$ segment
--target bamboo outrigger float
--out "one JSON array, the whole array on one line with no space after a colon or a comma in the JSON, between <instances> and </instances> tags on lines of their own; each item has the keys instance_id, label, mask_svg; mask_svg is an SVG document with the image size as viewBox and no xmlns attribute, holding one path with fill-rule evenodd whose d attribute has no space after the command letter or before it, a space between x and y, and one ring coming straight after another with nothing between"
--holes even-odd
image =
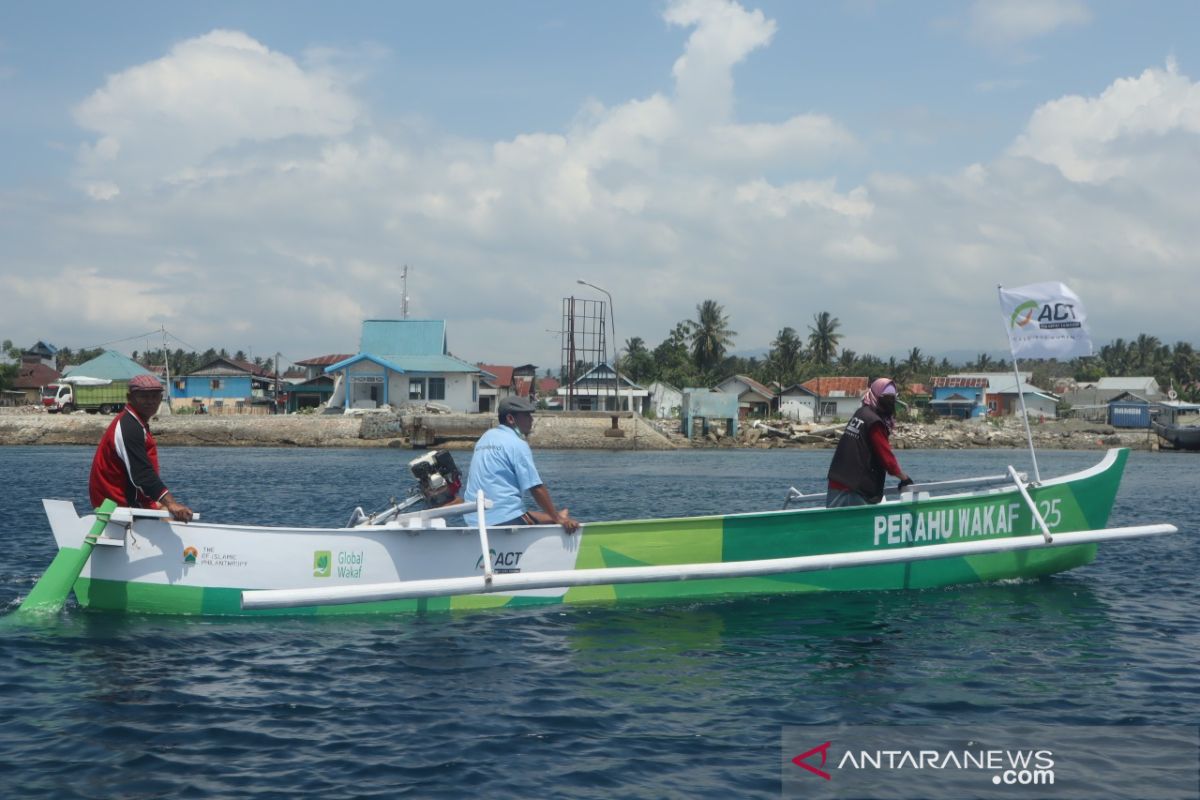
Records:
<instances>
[{"instance_id":1,"label":"bamboo outrigger float","mask_svg":"<svg viewBox=\"0 0 1200 800\"><path fill-rule=\"evenodd\" d=\"M403 513L396 507L373 518L358 514L346 528L286 528L171 522L161 512L126 509L113 511L73 589L81 606L103 611L195 615L238 615L397 612L563 603L597 603L842 590L921 589L973 582L1042 577L1089 563L1101 542L1176 532L1171 524L1106 529L1128 452L1110 449L1098 466L1031 485L1011 467L1005 476L913 486L877 505L835 509L790 506L819 499L790 490L784 509L745 514L588 523L574 536L555 526L487 528L485 499L477 498L483 523L477 528L447 526L445 518L462 513L464 505ZM78 548L96 519L79 516L69 501L43 501L60 549Z\"/></svg>"}]
</instances>

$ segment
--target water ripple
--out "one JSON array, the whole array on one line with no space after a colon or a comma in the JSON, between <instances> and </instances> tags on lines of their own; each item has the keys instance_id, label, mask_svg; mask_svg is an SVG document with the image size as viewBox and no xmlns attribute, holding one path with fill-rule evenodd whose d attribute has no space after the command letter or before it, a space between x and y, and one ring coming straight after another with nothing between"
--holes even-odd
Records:
<instances>
[{"instance_id":1,"label":"water ripple","mask_svg":"<svg viewBox=\"0 0 1200 800\"><path fill-rule=\"evenodd\" d=\"M1200 617L1195 589L1200 515L1193 500L1200 460L1173 459L1168 472L1154 454L1134 453L1112 522L1175 521L1189 535L1107 545L1094 565L1050 579L924 591L760 598L608 608L542 608L400 617L290 618L271 622L92 615L73 606L36 628L0 628L0 698L7 712L0 736L7 796L71 798L354 797L776 797L780 789L780 738L783 725L959 725L1014 721L1092 725L1195 725L1200 691ZM581 517L747 510L778 505L780 486L818 484L828 454L791 452L540 455L538 466ZM347 496L359 502L396 493L384 477L402 472L393 452L172 450L164 453L164 467L210 517L265 523L341 522ZM2 532L8 546L0 563L0 607L10 611L53 554L36 497L70 463L91 458L86 448L0 448L0 469L18 481ZM1022 456L1014 452L907 453L909 471L932 479L998 471ZM329 480L311 500L280 482L278 499L250 503L227 488L312 469L317 458ZM1040 457L1046 474L1093 464L1095 454L1049 453Z\"/></svg>"}]
</instances>

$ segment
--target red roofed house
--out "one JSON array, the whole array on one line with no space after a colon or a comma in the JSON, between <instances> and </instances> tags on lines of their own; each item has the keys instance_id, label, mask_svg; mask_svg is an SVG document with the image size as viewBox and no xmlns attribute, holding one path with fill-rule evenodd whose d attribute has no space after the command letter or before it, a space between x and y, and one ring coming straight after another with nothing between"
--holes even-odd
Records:
<instances>
[{"instance_id":1,"label":"red roofed house","mask_svg":"<svg viewBox=\"0 0 1200 800\"><path fill-rule=\"evenodd\" d=\"M528 397L536 377L536 366L531 364L517 366L480 364L476 365L485 373L482 377L479 390L479 411L483 413L493 412L501 399L513 395Z\"/></svg>"},{"instance_id":2,"label":"red roofed house","mask_svg":"<svg viewBox=\"0 0 1200 800\"><path fill-rule=\"evenodd\" d=\"M41 405L44 388L55 383L61 377L58 371L40 362L21 361L17 375L12 385L13 390L24 394L21 402L31 405Z\"/></svg>"},{"instance_id":3,"label":"red roofed house","mask_svg":"<svg viewBox=\"0 0 1200 800\"><path fill-rule=\"evenodd\" d=\"M539 403L544 402L548 408L557 409L561 409L562 404L557 392L561 384L558 379L551 377L543 377L536 380L536 398Z\"/></svg>"},{"instance_id":4,"label":"red roofed house","mask_svg":"<svg viewBox=\"0 0 1200 800\"><path fill-rule=\"evenodd\" d=\"M817 399L817 420L841 419L848 420L860 406L863 394L867 391L869 383L867 377L829 376L822 376L805 381L801 386L815 394Z\"/></svg>"}]
</instances>

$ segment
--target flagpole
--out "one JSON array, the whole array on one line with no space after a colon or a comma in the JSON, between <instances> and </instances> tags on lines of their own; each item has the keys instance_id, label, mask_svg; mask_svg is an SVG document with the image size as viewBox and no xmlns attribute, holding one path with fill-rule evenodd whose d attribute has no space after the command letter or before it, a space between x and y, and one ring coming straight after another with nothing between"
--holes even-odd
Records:
<instances>
[{"instance_id":1,"label":"flagpole","mask_svg":"<svg viewBox=\"0 0 1200 800\"><path fill-rule=\"evenodd\" d=\"M1020 406L1031 457L1035 482L1040 483L1040 475L1029 421L1023 394L1023 386L1018 366L1017 358L1012 340L1011 332L1006 333L1010 347L1010 352L1013 362L1014 373L1017 385ZM1003 285L998 285L998 296L1003 307L1003 298L1000 294L1003 289Z\"/></svg>"}]
</instances>

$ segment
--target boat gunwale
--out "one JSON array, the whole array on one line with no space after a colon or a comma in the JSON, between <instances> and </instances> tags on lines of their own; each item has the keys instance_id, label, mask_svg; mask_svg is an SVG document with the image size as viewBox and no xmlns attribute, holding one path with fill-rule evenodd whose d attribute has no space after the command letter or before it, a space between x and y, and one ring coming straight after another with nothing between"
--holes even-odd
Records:
<instances>
[{"instance_id":1,"label":"boat gunwale","mask_svg":"<svg viewBox=\"0 0 1200 800\"><path fill-rule=\"evenodd\" d=\"M399 534L418 535L422 533L442 534L447 533L478 535L478 527L456 526L433 526L407 527L401 524L365 525L354 527L290 527L263 525L187 522L187 530L235 530L261 534L319 535L374 534ZM609 520L600 520L582 523L583 529L607 528L629 525L684 523L689 524L750 518L775 518L790 515L852 511L864 506L852 506L832 509L824 506L812 506L801 508L772 509L725 514ZM939 494L918 493L909 497L884 498L875 508L882 508L948 501L960 501L978 498L992 498L1003 495L1019 493L1016 484L1010 483L976 490ZM1081 470L1025 484L1035 490L1075 483L1097 477L1111 470L1127 448L1109 448L1099 462ZM486 526L489 532L509 532L517 530L560 529L557 525L541 524L526 526ZM79 515L80 520L92 519L93 514ZM170 520L163 520L168 524L175 524Z\"/></svg>"}]
</instances>

